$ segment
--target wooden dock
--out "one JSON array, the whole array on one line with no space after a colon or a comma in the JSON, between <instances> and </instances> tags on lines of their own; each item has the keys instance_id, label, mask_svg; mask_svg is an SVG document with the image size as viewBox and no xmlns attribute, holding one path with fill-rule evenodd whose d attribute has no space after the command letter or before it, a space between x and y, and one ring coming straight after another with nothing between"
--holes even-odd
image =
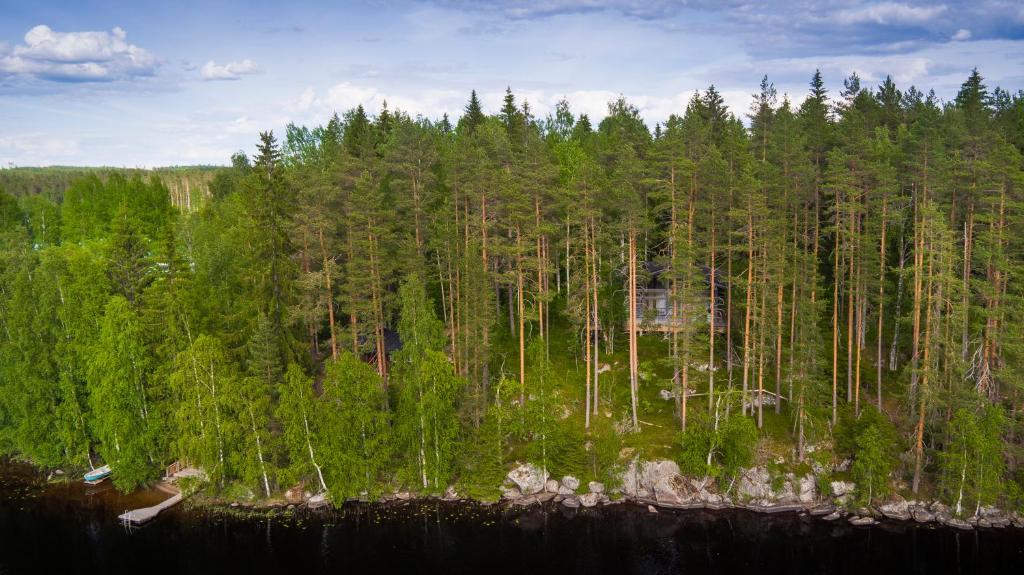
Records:
<instances>
[{"instance_id":1,"label":"wooden dock","mask_svg":"<svg viewBox=\"0 0 1024 575\"><path fill-rule=\"evenodd\" d=\"M118 516L118 518L123 524L135 526L141 525L153 519L161 512L181 502L184 497L180 490L178 493L156 505L129 511Z\"/></svg>"},{"instance_id":2,"label":"wooden dock","mask_svg":"<svg viewBox=\"0 0 1024 575\"><path fill-rule=\"evenodd\" d=\"M205 480L206 476L203 470L188 466L179 462L174 462L167 470L164 480L158 483L155 488L172 496L153 506L127 511L117 517L123 524L131 526L138 526L146 523L158 516L161 512L174 506L183 501L184 495L176 483L178 479L187 478L197 478Z\"/></svg>"}]
</instances>

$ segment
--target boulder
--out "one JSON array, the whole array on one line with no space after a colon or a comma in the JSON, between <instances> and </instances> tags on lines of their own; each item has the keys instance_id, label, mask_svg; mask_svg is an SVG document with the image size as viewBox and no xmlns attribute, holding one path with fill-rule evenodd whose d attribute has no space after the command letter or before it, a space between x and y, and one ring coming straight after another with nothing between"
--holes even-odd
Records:
<instances>
[{"instance_id":1,"label":"boulder","mask_svg":"<svg viewBox=\"0 0 1024 575\"><path fill-rule=\"evenodd\" d=\"M299 484L285 491L284 496L285 500L290 504L294 504L301 503L305 499L303 496L303 486Z\"/></svg>"},{"instance_id":2,"label":"boulder","mask_svg":"<svg viewBox=\"0 0 1024 575\"><path fill-rule=\"evenodd\" d=\"M795 477L791 474L787 474L787 476L779 490L772 493L773 497L782 505L792 505L799 502L796 492L795 485Z\"/></svg>"},{"instance_id":3,"label":"boulder","mask_svg":"<svg viewBox=\"0 0 1024 575\"><path fill-rule=\"evenodd\" d=\"M910 514L909 507L906 501L900 500L881 505L878 509L884 517L891 519L905 521L910 519Z\"/></svg>"},{"instance_id":4,"label":"boulder","mask_svg":"<svg viewBox=\"0 0 1024 575\"><path fill-rule=\"evenodd\" d=\"M878 521L871 517L863 516L853 516L849 518L849 522L853 525L858 526L866 526L873 525L878 523Z\"/></svg>"},{"instance_id":5,"label":"boulder","mask_svg":"<svg viewBox=\"0 0 1024 575\"><path fill-rule=\"evenodd\" d=\"M977 514L979 526L988 527L995 527L999 528L1008 527L1011 523L1011 517L1003 511L993 507L986 506L981 508Z\"/></svg>"},{"instance_id":6,"label":"boulder","mask_svg":"<svg viewBox=\"0 0 1024 575\"><path fill-rule=\"evenodd\" d=\"M823 519L827 521L833 521L837 520L841 518L841 514L837 511L834 511L828 515L822 516L822 520Z\"/></svg>"},{"instance_id":7,"label":"boulder","mask_svg":"<svg viewBox=\"0 0 1024 575\"><path fill-rule=\"evenodd\" d=\"M670 476L660 478L654 486L654 493L656 501L660 504L667 505L679 505L693 501L694 497L694 492L690 484L680 474L675 474Z\"/></svg>"},{"instance_id":8,"label":"boulder","mask_svg":"<svg viewBox=\"0 0 1024 575\"><path fill-rule=\"evenodd\" d=\"M545 491L549 493L558 493L560 485L558 481L554 479L548 479L545 484Z\"/></svg>"},{"instance_id":9,"label":"boulder","mask_svg":"<svg viewBox=\"0 0 1024 575\"><path fill-rule=\"evenodd\" d=\"M670 460L659 460L640 463L634 458L623 472L621 477L622 493L630 497L645 499L653 497L654 493L654 485L662 478L680 474L678 464Z\"/></svg>"},{"instance_id":10,"label":"boulder","mask_svg":"<svg viewBox=\"0 0 1024 575\"><path fill-rule=\"evenodd\" d=\"M970 523L961 519L953 517L947 517L949 518L944 518L941 522L945 525L956 529L965 530L970 530L974 528Z\"/></svg>"},{"instance_id":11,"label":"boulder","mask_svg":"<svg viewBox=\"0 0 1024 575\"><path fill-rule=\"evenodd\" d=\"M564 498L561 502L562 505L568 508L578 508L580 505L580 500L575 496L571 496Z\"/></svg>"},{"instance_id":12,"label":"boulder","mask_svg":"<svg viewBox=\"0 0 1024 575\"><path fill-rule=\"evenodd\" d=\"M310 498L307 502L307 504L310 509L317 509L329 505L329 502L324 494L319 494Z\"/></svg>"},{"instance_id":13,"label":"boulder","mask_svg":"<svg viewBox=\"0 0 1024 575\"><path fill-rule=\"evenodd\" d=\"M1017 512L1012 512L1009 516L1011 523L1014 527L1020 528L1024 528L1024 516Z\"/></svg>"},{"instance_id":14,"label":"boulder","mask_svg":"<svg viewBox=\"0 0 1024 575\"><path fill-rule=\"evenodd\" d=\"M915 522L920 523L928 523L935 520L935 516L926 508L922 506L916 506L910 509L910 513Z\"/></svg>"},{"instance_id":15,"label":"boulder","mask_svg":"<svg viewBox=\"0 0 1024 575\"><path fill-rule=\"evenodd\" d=\"M929 506L929 510L934 514L934 519L940 523L944 523L953 518L952 510L946 505L936 501Z\"/></svg>"},{"instance_id":16,"label":"boulder","mask_svg":"<svg viewBox=\"0 0 1024 575\"><path fill-rule=\"evenodd\" d=\"M557 493L561 496L566 496L573 495L576 493L574 489L570 489L563 484L559 484L558 491Z\"/></svg>"},{"instance_id":17,"label":"boulder","mask_svg":"<svg viewBox=\"0 0 1024 575\"><path fill-rule=\"evenodd\" d=\"M580 504L584 507L593 507L597 505L601 500L601 494L597 493L591 492L579 496L578 499Z\"/></svg>"},{"instance_id":18,"label":"boulder","mask_svg":"<svg viewBox=\"0 0 1024 575\"><path fill-rule=\"evenodd\" d=\"M854 482L842 481L833 481L831 484L832 494L837 497L842 497L853 493L856 488L856 484Z\"/></svg>"},{"instance_id":19,"label":"boulder","mask_svg":"<svg viewBox=\"0 0 1024 575\"><path fill-rule=\"evenodd\" d=\"M823 516L828 515L836 511L834 506L830 504L823 504L810 509L809 514L813 516Z\"/></svg>"},{"instance_id":20,"label":"boulder","mask_svg":"<svg viewBox=\"0 0 1024 575\"><path fill-rule=\"evenodd\" d=\"M658 510L652 505L648 505L647 508L649 513L658 513Z\"/></svg>"},{"instance_id":21,"label":"boulder","mask_svg":"<svg viewBox=\"0 0 1024 575\"><path fill-rule=\"evenodd\" d=\"M799 479L797 486L798 488L798 492L797 496L800 503L807 504L813 503L817 497L817 493L816 478L812 474L807 474Z\"/></svg>"},{"instance_id":22,"label":"boulder","mask_svg":"<svg viewBox=\"0 0 1024 575\"><path fill-rule=\"evenodd\" d=\"M507 477L516 485L523 494L530 495L544 491L548 477L548 472L532 464L527 463L520 465L508 473Z\"/></svg>"},{"instance_id":23,"label":"boulder","mask_svg":"<svg viewBox=\"0 0 1024 575\"><path fill-rule=\"evenodd\" d=\"M588 488L590 492L596 494L600 494L604 493L605 488L602 482L592 481L588 483Z\"/></svg>"},{"instance_id":24,"label":"boulder","mask_svg":"<svg viewBox=\"0 0 1024 575\"><path fill-rule=\"evenodd\" d=\"M563 477L561 482L564 487L570 490L574 491L578 489L580 485L580 481L576 477L567 475Z\"/></svg>"},{"instance_id":25,"label":"boulder","mask_svg":"<svg viewBox=\"0 0 1024 575\"><path fill-rule=\"evenodd\" d=\"M767 469L763 467L755 467L741 471L741 475L737 487L737 492L741 500L756 501L767 500L771 498L772 494L770 482L770 475Z\"/></svg>"},{"instance_id":26,"label":"boulder","mask_svg":"<svg viewBox=\"0 0 1024 575\"><path fill-rule=\"evenodd\" d=\"M511 505L514 507L526 507L534 504L538 502L537 495L528 495L512 500Z\"/></svg>"},{"instance_id":27,"label":"boulder","mask_svg":"<svg viewBox=\"0 0 1024 575\"><path fill-rule=\"evenodd\" d=\"M502 486L500 489L502 498L508 500L516 500L522 498L523 494L518 487L512 487Z\"/></svg>"}]
</instances>

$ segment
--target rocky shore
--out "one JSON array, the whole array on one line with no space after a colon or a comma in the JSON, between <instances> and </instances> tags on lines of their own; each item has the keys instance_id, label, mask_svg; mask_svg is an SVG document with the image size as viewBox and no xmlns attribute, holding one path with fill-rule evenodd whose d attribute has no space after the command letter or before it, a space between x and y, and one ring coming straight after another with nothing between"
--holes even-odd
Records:
<instances>
[{"instance_id":1,"label":"rocky shore","mask_svg":"<svg viewBox=\"0 0 1024 575\"><path fill-rule=\"evenodd\" d=\"M723 486L711 478L683 477L677 464L670 460L640 461L633 459L617 477L617 487L610 489L600 482L592 481L584 485L574 476L552 477L543 469L530 463L520 464L507 474L504 484L500 487L501 501L479 501L461 496L452 486L440 497L424 497L411 491L397 491L383 495L377 502L387 504L426 499L439 499L445 501L472 501L483 505L502 504L514 509L554 503L569 508L587 508L623 504L645 506L653 513L659 509L708 510L742 509L762 513L804 513L829 521L848 521L851 525L866 526L886 521L934 524L965 530L980 528L1024 528L1024 514L986 506L957 513L952 505L936 500L912 500L895 495L869 506L856 506L854 496L857 487L852 481L828 481L826 494L819 490L819 477L813 473L773 475L765 466L742 469L737 478ZM236 501L199 497L191 505L256 510L293 509L298 508L317 509L329 507L333 504L324 494L314 494L298 485L284 492L283 497L265 500ZM65 482L68 478L59 470L46 476L48 482Z\"/></svg>"},{"instance_id":2,"label":"rocky shore","mask_svg":"<svg viewBox=\"0 0 1024 575\"><path fill-rule=\"evenodd\" d=\"M620 475L619 487L609 491L600 482L590 482L584 487L576 477L551 478L543 469L531 464L523 464L510 471L502 488L502 499L512 507L525 507L551 502L570 508L584 508L625 503L645 505L654 513L659 509L743 509L765 513L796 512L818 516L827 521L844 520L859 526L872 525L884 520L939 524L958 529L1024 527L1024 515L984 506L974 512L957 515L949 505L938 501L916 501L894 496L883 503L865 507L854 507L855 484L848 481L830 481L828 494L819 492L817 477L812 472L800 477L790 473L774 477L766 467L754 467L742 470L737 479L722 488L714 480L683 477L676 462L665 460L640 462L634 459ZM447 499L459 498L450 489Z\"/></svg>"}]
</instances>

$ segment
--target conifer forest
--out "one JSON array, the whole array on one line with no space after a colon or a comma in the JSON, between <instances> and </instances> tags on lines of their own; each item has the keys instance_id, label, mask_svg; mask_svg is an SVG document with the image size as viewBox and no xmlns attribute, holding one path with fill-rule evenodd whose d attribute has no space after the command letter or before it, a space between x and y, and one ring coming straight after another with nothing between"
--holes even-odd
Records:
<instances>
[{"instance_id":1,"label":"conifer forest","mask_svg":"<svg viewBox=\"0 0 1024 575\"><path fill-rule=\"evenodd\" d=\"M155 482L173 461L187 461L207 474L207 492L238 500L270 500L298 483L336 503L401 491L496 500L508 471L527 461L555 477L572 476L614 488L631 460L672 459L686 476L709 478L723 491L750 465L855 483L858 501L879 501L891 494L943 500L967 515L984 506L1024 508L1024 92L995 88L974 70L949 102L921 87L866 83L855 74L833 87L815 73L805 94L782 95L765 76L746 109L729 109L714 85L695 93L683 110L652 126L625 97L610 101L605 118L593 121L564 100L543 118L509 88L499 110L485 110L474 91L460 117L422 118L392 108L340 110L321 125L252 134L253 149L230 157L230 166L160 170L0 170L0 327L0 453L48 469L84 471L109 463L115 487L126 492Z\"/></svg>"}]
</instances>

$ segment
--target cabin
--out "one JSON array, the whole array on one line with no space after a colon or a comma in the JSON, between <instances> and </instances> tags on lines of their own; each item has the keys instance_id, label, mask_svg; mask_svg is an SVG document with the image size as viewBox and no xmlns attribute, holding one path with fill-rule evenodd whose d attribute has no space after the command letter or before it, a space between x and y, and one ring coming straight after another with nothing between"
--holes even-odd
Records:
<instances>
[{"instance_id":1,"label":"cabin","mask_svg":"<svg viewBox=\"0 0 1024 575\"><path fill-rule=\"evenodd\" d=\"M683 320L681 316L673 317L673 306L670 282L667 277L668 266L654 262L644 262L643 273L639 274L638 280L636 308L640 331L661 332L670 332L682 326ZM714 302L714 309L709 309L709 292L711 281L711 269L706 266L701 266L704 275L703 304L701 316L693 318L702 323L710 323L713 314L716 333L724 333L726 326L726 314L725 305L727 294L727 284L724 271L715 269Z\"/></svg>"}]
</instances>

